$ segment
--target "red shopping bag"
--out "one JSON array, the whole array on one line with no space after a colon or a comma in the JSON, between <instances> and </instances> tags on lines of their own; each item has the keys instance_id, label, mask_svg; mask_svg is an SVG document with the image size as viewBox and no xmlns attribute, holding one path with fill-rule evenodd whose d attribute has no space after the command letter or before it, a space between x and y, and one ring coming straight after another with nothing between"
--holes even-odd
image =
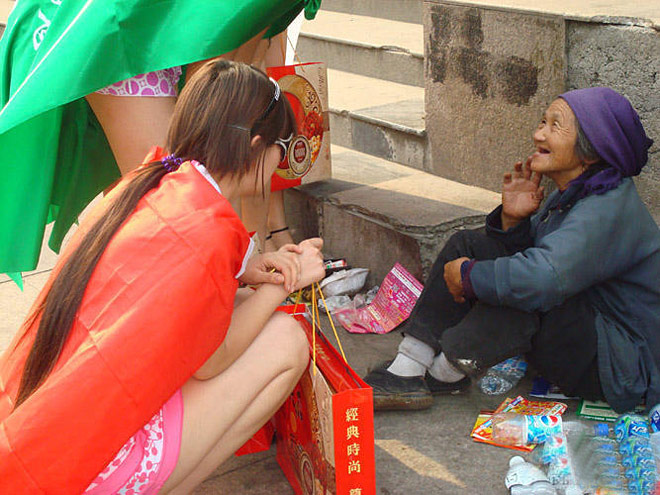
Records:
<instances>
[{"instance_id":1,"label":"red shopping bag","mask_svg":"<svg viewBox=\"0 0 660 495\"><path fill-rule=\"evenodd\" d=\"M269 421L259 430L239 449L235 453L236 456L241 456L254 453L262 452L270 449L272 443L274 432L274 427L272 421Z\"/></svg>"},{"instance_id":2,"label":"red shopping bag","mask_svg":"<svg viewBox=\"0 0 660 495\"><path fill-rule=\"evenodd\" d=\"M374 427L372 390L350 367L320 331L316 325L312 326L302 314L296 314L292 306L287 309L300 323L310 340L310 351L315 357L316 363L312 360L293 392L275 416L278 462L297 495L323 495L327 494L352 495L375 495Z\"/></svg>"},{"instance_id":3,"label":"red shopping bag","mask_svg":"<svg viewBox=\"0 0 660 495\"><path fill-rule=\"evenodd\" d=\"M271 178L271 190L275 191L330 178L331 174L329 119L328 108L327 69L324 63L306 63L294 65L267 68L268 75L277 81L293 108L298 126L298 134L292 137L289 143L285 159L280 164Z\"/></svg>"}]
</instances>

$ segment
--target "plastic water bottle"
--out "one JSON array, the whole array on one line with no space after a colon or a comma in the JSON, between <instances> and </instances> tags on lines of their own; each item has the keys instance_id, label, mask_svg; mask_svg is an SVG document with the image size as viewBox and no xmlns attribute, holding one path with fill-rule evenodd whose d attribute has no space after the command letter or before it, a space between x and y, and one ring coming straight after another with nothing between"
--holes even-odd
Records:
<instances>
[{"instance_id":1,"label":"plastic water bottle","mask_svg":"<svg viewBox=\"0 0 660 495\"><path fill-rule=\"evenodd\" d=\"M615 426L615 432L619 445L619 449L625 471L625 475L628 480L628 486L629 492L638 495L647 495L653 493L657 479L657 470L650 440L650 432L646 418L633 414L623 414L616 419Z\"/></svg>"},{"instance_id":2,"label":"plastic water bottle","mask_svg":"<svg viewBox=\"0 0 660 495\"><path fill-rule=\"evenodd\" d=\"M492 417L492 440L501 445L518 446L524 446L530 444L537 444L545 442L549 435L554 434L561 433L561 417L552 415L545 416L537 415L525 415L507 412L497 414Z\"/></svg>"},{"instance_id":3,"label":"plastic water bottle","mask_svg":"<svg viewBox=\"0 0 660 495\"><path fill-rule=\"evenodd\" d=\"M598 423L589 426L579 422L568 422L564 424L568 441L570 461L572 465L574 481L587 492L600 495L617 495L628 494L628 483L618 450L618 442L610 436L610 429L608 424Z\"/></svg>"},{"instance_id":4,"label":"plastic water bottle","mask_svg":"<svg viewBox=\"0 0 660 495\"><path fill-rule=\"evenodd\" d=\"M658 472L660 473L660 404L658 404L652 408L649 414L650 432L650 441Z\"/></svg>"},{"instance_id":5,"label":"plastic water bottle","mask_svg":"<svg viewBox=\"0 0 660 495\"><path fill-rule=\"evenodd\" d=\"M521 456L513 456L509 462L509 470L506 476L505 484L511 495L556 495L556 491L543 472L537 467L527 462Z\"/></svg>"},{"instance_id":6,"label":"plastic water bottle","mask_svg":"<svg viewBox=\"0 0 660 495\"><path fill-rule=\"evenodd\" d=\"M479 387L482 392L488 395L497 395L505 393L514 387L526 373L527 367L527 363L522 356L518 356L507 359L490 368L486 374L478 382Z\"/></svg>"},{"instance_id":7,"label":"plastic water bottle","mask_svg":"<svg viewBox=\"0 0 660 495\"><path fill-rule=\"evenodd\" d=\"M654 495L660 495L660 404L658 404L652 408L649 414L650 432L650 442L656 465L656 485Z\"/></svg>"}]
</instances>

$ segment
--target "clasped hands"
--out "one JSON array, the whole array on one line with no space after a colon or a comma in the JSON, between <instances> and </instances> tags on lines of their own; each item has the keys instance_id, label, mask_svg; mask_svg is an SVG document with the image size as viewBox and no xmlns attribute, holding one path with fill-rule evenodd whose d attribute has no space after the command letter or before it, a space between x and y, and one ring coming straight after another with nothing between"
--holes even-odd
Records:
<instances>
[{"instance_id":1,"label":"clasped hands","mask_svg":"<svg viewBox=\"0 0 660 495\"><path fill-rule=\"evenodd\" d=\"M240 277L240 281L249 285L268 283L276 285L282 285L289 293L309 285L314 282L321 280L325 275L322 252L323 242L322 238L309 238L298 244L289 244L282 246L279 250L253 256L248 262L244 274Z\"/></svg>"},{"instance_id":2,"label":"clasped hands","mask_svg":"<svg viewBox=\"0 0 660 495\"><path fill-rule=\"evenodd\" d=\"M502 230L507 230L516 226L523 220L537 211L544 196L544 187L539 185L543 174L531 171L531 156L526 160L524 168L522 162L517 162L514 166L514 172L504 174L502 192L502 211L501 216ZM471 259L466 257L462 257L449 262L444 265L444 280L449 291L457 303L465 303L465 297L461 274L461 267L464 262Z\"/></svg>"}]
</instances>

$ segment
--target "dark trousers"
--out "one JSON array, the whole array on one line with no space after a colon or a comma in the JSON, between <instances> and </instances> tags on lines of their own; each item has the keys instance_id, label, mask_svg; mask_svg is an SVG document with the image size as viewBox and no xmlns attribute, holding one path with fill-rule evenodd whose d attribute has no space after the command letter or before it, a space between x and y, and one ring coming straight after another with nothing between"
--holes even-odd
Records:
<instances>
[{"instance_id":1,"label":"dark trousers","mask_svg":"<svg viewBox=\"0 0 660 495\"><path fill-rule=\"evenodd\" d=\"M529 363L549 381L559 386L565 394L593 400L604 399L598 373L597 352L597 337L594 312L583 292L574 296L547 312L525 312L511 307L494 306L481 302L455 303L447 288L444 279L444 264L462 256L482 260L512 255L515 251L499 240L489 237L481 231L461 231L451 237L437 258L418 301L403 329L405 333L430 345L438 353L442 350L449 360L464 370L471 367L477 374L510 357L524 353Z\"/></svg>"}]
</instances>

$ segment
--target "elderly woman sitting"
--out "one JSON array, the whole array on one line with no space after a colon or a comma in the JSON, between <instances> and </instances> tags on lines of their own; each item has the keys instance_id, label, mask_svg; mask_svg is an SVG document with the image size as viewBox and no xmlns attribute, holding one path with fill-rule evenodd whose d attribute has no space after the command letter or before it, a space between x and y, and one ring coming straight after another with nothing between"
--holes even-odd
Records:
<instances>
[{"instance_id":1,"label":"elderly woman sitting","mask_svg":"<svg viewBox=\"0 0 660 495\"><path fill-rule=\"evenodd\" d=\"M438 257L420 298L404 329L405 336L393 361L371 372L365 379L373 388L375 409L419 409L431 406L433 393L455 393L468 387L472 378L506 358L524 353L534 368L568 395L605 400L618 412L629 410L645 399L649 408L660 402L660 231L638 195L633 179L646 163L650 144L638 116L626 98L608 88L588 88L565 93L550 104L533 136L536 151L524 164L516 163L514 173L504 175L502 204L487 217L486 234L466 230L451 237ZM544 194L539 184L542 176L550 177L558 188L539 210Z\"/></svg>"}]
</instances>

